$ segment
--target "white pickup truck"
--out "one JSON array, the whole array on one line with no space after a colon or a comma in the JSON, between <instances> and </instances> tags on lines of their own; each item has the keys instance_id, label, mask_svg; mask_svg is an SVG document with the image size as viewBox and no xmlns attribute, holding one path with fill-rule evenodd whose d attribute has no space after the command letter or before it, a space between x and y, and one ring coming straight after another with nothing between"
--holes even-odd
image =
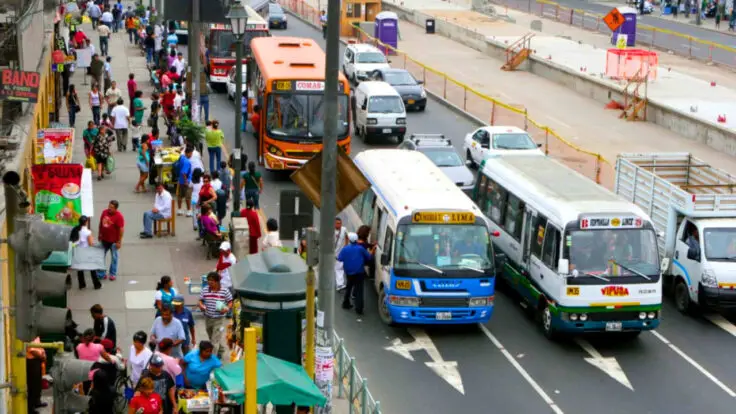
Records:
<instances>
[{"instance_id":1,"label":"white pickup truck","mask_svg":"<svg viewBox=\"0 0 736 414\"><path fill-rule=\"evenodd\" d=\"M625 199L641 207L650 216L659 237L660 251L663 255L661 265L665 287L674 288L674 298L678 310L685 313L693 309L696 304L700 309L729 310L736 309L736 177L722 170L715 168L688 153L648 153L644 154L619 154L616 165L616 178L614 191Z\"/></svg>"}]
</instances>

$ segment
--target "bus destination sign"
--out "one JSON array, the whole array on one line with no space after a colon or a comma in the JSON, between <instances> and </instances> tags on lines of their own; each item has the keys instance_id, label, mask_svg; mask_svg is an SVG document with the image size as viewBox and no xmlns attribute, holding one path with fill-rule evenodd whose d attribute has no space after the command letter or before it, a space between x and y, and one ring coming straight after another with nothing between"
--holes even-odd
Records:
<instances>
[{"instance_id":1,"label":"bus destination sign","mask_svg":"<svg viewBox=\"0 0 736 414\"><path fill-rule=\"evenodd\" d=\"M633 216L628 217L585 217L580 220L580 229L605 229L628 228L641 228L643 224L643 220L639 217Z\"/></svg>"},{"instance_id":2,"label":"bus destination sign","mask_svg":"<svg viewBox=\"0 0 736 414\"><path fill-rule=\"evenodd\" d=\"M291 91L298 92L320 92L325 90L325 82L316 80L280 80L278 81L274 81L274 90L281 92L287 92ZM344 86L341 82L337 84L340 91L344 91Z\"/></svg>"},{"instance_id":3,"label":"bus destination sign","mask_svg":"<svg viewBox=\"0 0 736 414\"><path fill-rule=\"evenodd\" d=\"M426 211L422 212L415 212L412 217L412 223L435 224L471 224L475 223L475 215L470 212L433 212Z\"/></svg>"}]
</instances>

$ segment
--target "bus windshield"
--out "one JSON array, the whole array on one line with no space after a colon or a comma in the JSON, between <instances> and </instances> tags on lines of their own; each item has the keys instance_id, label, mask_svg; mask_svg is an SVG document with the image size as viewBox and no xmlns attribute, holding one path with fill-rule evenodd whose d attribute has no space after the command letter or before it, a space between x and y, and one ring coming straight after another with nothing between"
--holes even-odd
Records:
<instances>
[{"instance_id":1,"label":"bus windshield","mask_svg":"<svg viewBox=\"0 0 736 414\"><path fill-rule=\"evenodd\" d=\"M307 138L321 140L324 134L324 128L325 108L324 95L314 94L270 94L268 100L266 126L268 134L275 139L292 138L302 139ZM348 96L344 94L338 96L338 137L342 138L348 135L349 131L348 114Z\"/></svg>"},{"instance_id":2,"label":"bus windshield","mask_svg":"<svg viewBox=\"0 0 736 414\"><path fill-rule=\"evenodd\" d=\"M566 246L571 270L577 270L579 276L601 276L605 277L628 276L639 276L656 277L659 272L659 261L656 237L654 231L650 229L620 229L616 230L579 230L571 231L566 237Z\"/></svg>"},{"instance_id":3,"label":"bus windshield","mask_svg":"<svg viewBox=\"0 0 736 414\"><path fill-rule=\"evenodd\" d=\"M235 38L232 32L221 30L213 30L212 33L213 38L211 43L210 52L210 57L217 58L228 58L235 57ZM250 50L250 41L254 38L267 36L269 34L264 31L246 31L244 38L244 46L243 55L247 56Z\"/></svg>"},{"instance_id":4,"label":"bus windshield","mask_svg":"<svg viewBox=\"0 0 736 414\"><path fill-rule=\"evenodd\" d=\"M432 277L438 277L438 274L450 269L459 270L471 270L469 277L481 274L472 270L484 271L492 267L492 250L488 231L485 226L472 224L467 225L449 224L405 224L398 226L394 252L394 269L399 270L428 270L433 271ZM430 274L423 271L421 274Z\"/></svg>"}]
</instances>

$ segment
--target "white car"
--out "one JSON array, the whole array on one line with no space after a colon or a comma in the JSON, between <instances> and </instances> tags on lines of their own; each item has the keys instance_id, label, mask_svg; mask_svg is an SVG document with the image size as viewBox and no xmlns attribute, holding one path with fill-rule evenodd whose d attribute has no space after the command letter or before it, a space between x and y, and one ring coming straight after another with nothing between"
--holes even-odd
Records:
<instances>
[{"instance_id":1,"label":"white car","mask_svg":"<svg viewBox=\"0 0 736 414\"><path fill-rule=\"evenodd\" d=\"M229 99L235 100L236 84L235 80L236 70L235 66L233 66L228 73L228 76L226 84L227 92ZM245 64L242 69L242 91L246 91L247 87L246 79L247 69Z\"/></svg>"},{"instance_id":2,"label":"white car","mask_svg":"<svg viewBox=\"0 0 736 414\"><path fill-rule=\"evenodd\" d=\"M479 165L482 161L492 155L508 155L512 154L535 155L545 156L544 152L540 148L542 144L536 144L529 134L525 131L519 128L511 126L484 126L466 135L463 147L465 154L467 163L472 167Z\"/></svg>"},{"instance_id":3,"label":"white car","mask_svg":"<svg viewBox=\"0 0 736 414\"><path fill-rule=\"evenodd\" d=\"M361 81L368 79L371 73L379 69L389 69L390 67L387 59L383 52L374 46L369 44L348 44L345 50L343 61L343 71L345 75L353 84L357 84Z\"/></svg>"}]
</instances>

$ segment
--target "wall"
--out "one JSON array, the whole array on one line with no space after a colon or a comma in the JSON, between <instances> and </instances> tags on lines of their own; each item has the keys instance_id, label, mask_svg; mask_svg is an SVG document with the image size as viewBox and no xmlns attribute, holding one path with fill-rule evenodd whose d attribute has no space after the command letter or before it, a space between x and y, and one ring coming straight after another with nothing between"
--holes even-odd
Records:
<instances>
[{"instance_id":1,"label":"wall","mask_svg":"<svg viewBox=\"0 0 736 414\"><path fill-rule=\"evenodd\" d=\"M649 99L647 114L648 120L686 138L709 146L719 151L736 156L736 133L715 123L704 121L694 117L687 113L670 108ZM599 79L573 71L568 68L539 57L531 56L521 69L562 85L582 95L606 105L612 99L623 102L622 87L608 84ZM500 60L505 60L505 44L488 38L472 30L441 20L436 20L435 25L436 33ZM422 27L431 16L416 10L410 10L384 1L383 10L395 12L401 19Z\"/></svg>"}]
</instances>

